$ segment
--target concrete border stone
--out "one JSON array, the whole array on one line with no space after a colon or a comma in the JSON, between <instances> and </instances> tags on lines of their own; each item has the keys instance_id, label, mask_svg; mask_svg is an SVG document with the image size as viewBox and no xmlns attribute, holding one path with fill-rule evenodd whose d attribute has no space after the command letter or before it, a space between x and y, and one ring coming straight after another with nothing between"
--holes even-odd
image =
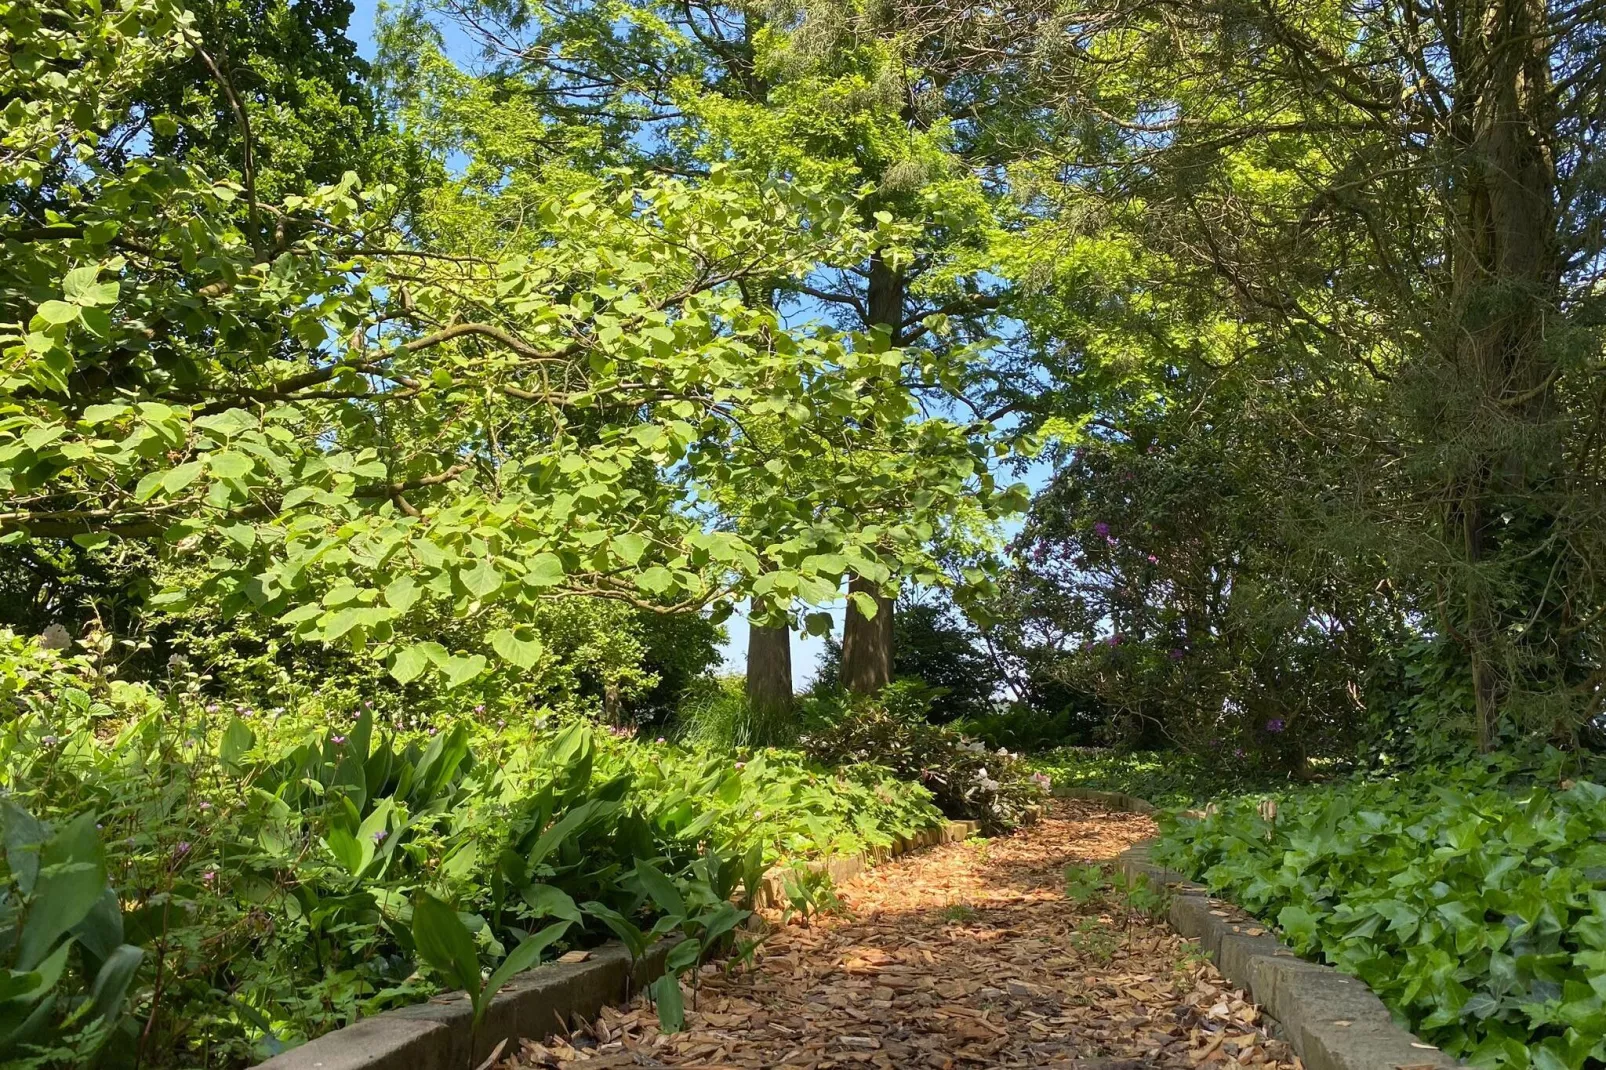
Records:
<instances>
[{"instance_id":1,"label":"concrete border stone","mask_svg":"<svg viewBox=\"0 0 1606 1070\"><path fill-rule=\"evenodd\" d=\"M569 1029L576 1020L593 1019L604 1006L624 1002L664 973L666 956L679 938L659 940L634 962L625 947L614 940L591 951L583 962L546 964L517 975L495 996L477 1033L472 1028L472 1008L465 992L450 993L423 1003L386 1011L310 1041L259 1064L260 1070L475 1070L504 1042L514 1046L524 1037L538 1038ZM952 821L898 841L889 849L806 863L808 868L829 873L834 883L849 880L877 862L925 847L967 839L981 831L978 821ZM766 874L758 899L763 906L785 903L785 870L775 869Z\"/></svg>"},{"instance_id":2,"label":"concrete border stone","mask_svg":"<svg viewBox=\"0 0 1606 1070\"><path fill-rule=\"evenodd\" d=\"M1117 864L1131 877L1142 875L1171 891L1167 920L1180 935L1196 939L1230 981L1247 992L1280 1027L1309 1070L1436 1070L1463 1065L1398 1025L1384 1004L1364 983L1329 966L1301 959L1263 926L1226 901L1210 897L1204 887L1150 860L1150 840L1124 851ZM1054 790L1057 796L1096 802L1114 810L1147 813L1156 809L1145 801L1120 793L1068 788Z\"/></svg>"}]
</instances>

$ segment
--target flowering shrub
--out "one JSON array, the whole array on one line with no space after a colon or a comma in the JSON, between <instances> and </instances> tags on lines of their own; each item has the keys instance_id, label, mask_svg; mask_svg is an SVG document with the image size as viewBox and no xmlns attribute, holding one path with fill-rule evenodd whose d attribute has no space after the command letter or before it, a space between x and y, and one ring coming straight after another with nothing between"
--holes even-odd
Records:
<instances>
[{"instance_id":1,"label":"flowering shrub","mask_svg":"<svg viewBox=\"0 0 1606 1070\"><path fill-rule=\"evenodd\" d=\"M1561 776L1555 768L1525 784L1508 764L1489 763L1432 769L1384 781L1357 781L1266 798L1252 795L1216 801L1201 819L1167 818L1157 856L1276 925L1294 949L1361 978L1425 1039L1478 1066L1565 1068L1600 1065L1606 1054L1606 786Z\"/></svg>"}]
</instances>

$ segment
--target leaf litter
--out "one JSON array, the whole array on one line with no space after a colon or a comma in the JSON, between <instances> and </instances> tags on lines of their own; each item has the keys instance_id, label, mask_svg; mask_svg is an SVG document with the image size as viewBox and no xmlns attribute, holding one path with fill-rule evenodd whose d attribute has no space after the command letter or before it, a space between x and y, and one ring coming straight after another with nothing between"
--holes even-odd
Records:
<instances>
[{"instance_id":1,"label":"leaf litter","mask_svg":"<svg viewBox=\"0 0 1606 1070\"><path fill-rule=\"evenodd\" d=\"M1114 891L1079 905L1064 895L1062 871L1069 864L1111 863L1122 850L1156 831L1147 816L1107 812L1090 803L1056 799L1040 821L1004 838L946 845L884 863L834 890L841 910L803 925L770 911L767 932L747 963L736 959L703 967L695 987L685 980L686 1029L666 1035L645 996L623 1008L609 1008L568 1035L526 1041L497 1070L606 1070L611 1067L754 1068L914 1068L1030 1067L1068 1070L1233 1069L1304 1070L1287 1044L1268 1035L1260 1010L1164 923L1133 912Z\"/></svg>"}]
</instances>

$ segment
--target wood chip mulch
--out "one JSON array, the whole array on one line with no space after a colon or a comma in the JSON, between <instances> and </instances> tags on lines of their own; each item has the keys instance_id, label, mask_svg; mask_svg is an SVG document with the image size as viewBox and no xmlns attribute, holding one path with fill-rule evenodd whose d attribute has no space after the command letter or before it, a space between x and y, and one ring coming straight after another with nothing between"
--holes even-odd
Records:
<instances>
[{"instance_id":1,"label":"wood chip mulch","mask_svg":"<svg viewBox=\"0 0 1606 1070\"><path fill-rule=\"evenodd\" d=\"M1058 799L1043 820L1006 838L947 845L882 864L836 890L844 910L803 927L771 914L772 927L747 967L735 962L704 967L695 995L685 983L687 1028L668 1036L659 1031L655 1011L644 998L623 1009L610 1008L571 1035L526 1042L499 1070L635 1067L933 1068L1020 1067L1096 1070L1303 1068L1286 1043L1266 1035L1258 1009L1169 928L1130 911L1114 892L1080 907L1064 895L1062 869L1069 863L1105 863L1155 829L1147 816L1108 813L1090 804Z\"/></svg>"}]
</instances>

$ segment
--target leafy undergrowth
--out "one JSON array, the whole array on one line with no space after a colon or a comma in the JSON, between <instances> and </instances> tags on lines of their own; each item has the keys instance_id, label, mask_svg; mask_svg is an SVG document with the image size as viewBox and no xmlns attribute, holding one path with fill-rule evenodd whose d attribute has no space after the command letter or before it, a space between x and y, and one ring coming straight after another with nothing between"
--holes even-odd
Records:
<instances>
[{"instance_id":1,"label":"leafy undergrowth","mask_svg":"<svg viewBox=\"0 0 1606 1070\"><path fill-rule=\"evenodd\" d=\"M1270 787L1287 778L1255 768L1236 756L1229 760L1203 758L1178 752L1136 751L1122 752L1109 749L1065 746L1029 755L1025 760L1029 768L1048 776L1055 785L1126 793L1164 807L1195 806L1223 793Z\"/></svg>"},{"instance_id":2,"label":"leafy undergrowth","mask_svg":"<svg viewBox=\"0 0 1606 1070\"><path fill-rule=\"evenodd\" d=\"M1243 797L1217 802L1201 818L1167 817L1157 856L1279 927L1295 949L1361 978L1424 1038L1477 1065L1558 1070L1606 1061L1606 786L1552 775L1519 779L1509 765L1489 763L1453 769L1431 769L1382 781L1356 781L1275 796Z\"/></svg>"},{"instance_id":3,"label":"leafy undergrowth","mask_svg":"<svg viewBox=\"0 0 1606 1070\"><path fill-rule=\"evenodd\" d=\"M368 710L263 711L208 702L178 681L164 695L140 685L99 686L71 660L15 649L0 665L0 698L17 709L0 731L0 777L9 799L4 811L6 924L22 936L0 952L19 1017L0 1018L0 1059L215 1066L242 1065L386 1007L417 1001L442 988L490 989L510 968L615 936L638 949L669 930L690 935L673 965L686 970L723 942L743 915L731 904L774 860L885 845L941 820L928 791L872 764L834 770L789 751L714 752L640 740L578 720L486 725L466 711L457 726L434 733L400 731Z\"/></svg>"}]
</instances>

